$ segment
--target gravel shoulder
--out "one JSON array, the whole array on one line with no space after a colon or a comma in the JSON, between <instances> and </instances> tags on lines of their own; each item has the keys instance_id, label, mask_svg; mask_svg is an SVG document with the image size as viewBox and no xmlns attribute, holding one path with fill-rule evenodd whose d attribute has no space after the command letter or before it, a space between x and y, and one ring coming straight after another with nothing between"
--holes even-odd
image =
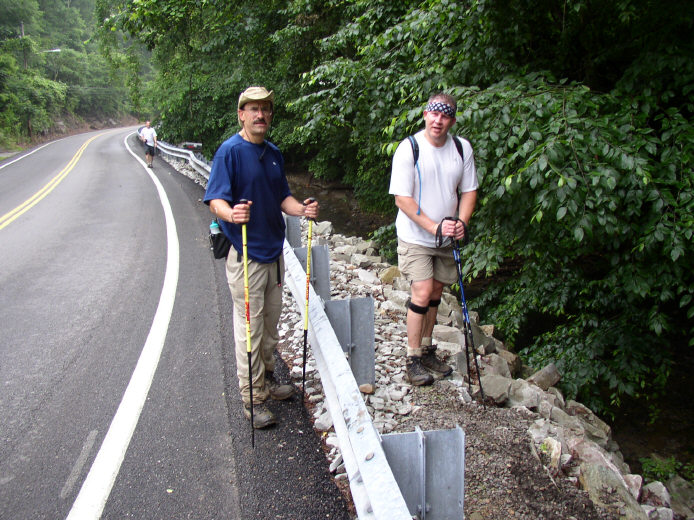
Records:
<instances>
[{"instance_id":1,"label":"gravel shoulder","mask_svg":"<svg viewBox=\"0 0 694 520\"><path fill-rule=\"evenodd\" d=\"M427 388L414 388L412 392L415 410L396 427L397 432L413 431L416 425L425 430L449 429L459 425L465 433L465 518L473 520L520 519L548 519L605 520L616 518L593 504L586 493L560 477L552 477L535 454L527 430L535 414L522 409L484 408L478 403L465 404L458 397L458 387L447 380L441 380Z\"/></svg>"}]
</instances>

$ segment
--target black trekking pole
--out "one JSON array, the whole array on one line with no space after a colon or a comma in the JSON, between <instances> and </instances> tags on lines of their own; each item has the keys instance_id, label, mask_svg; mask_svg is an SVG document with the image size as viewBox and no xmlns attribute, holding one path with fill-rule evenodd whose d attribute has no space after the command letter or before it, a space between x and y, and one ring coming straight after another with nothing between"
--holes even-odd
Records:
<instances>
[{"instance_id":1,"label":"black trekking pole","mask_svg":"<svg viewBox=\"0 0 694 520\"><path fill-rule=\"evenodd\" d=\"M463 321L463 330L465 338L465 347L466 361L468 376L468 384L470 392L472 392L471 385L471 374L469 358L471 349L478 378L483 407L486 409L485 400L486 400L482 385L481 375L475 349L474 340L463 288L463 280L459 244L459 240L452 240L454 258L456 266L460 290ZM446 217L446 219L455 220L460 220L450 217ZM467 228L464 223L465 231L467 237Z\"/></svg>"},{"instance_id":2,"label":"black trekking pole","mask_svg":"<svg viewBox=\"0 0 694 520\"><path fill-rule=\"evenodd\" d=\"M303 354L302 377L302 393L305 394L305 380L307 351L307 341L308 323L310 276L311 256L312 234L312 229L313 219L309 219L308 224L307 252L306 263L306 283L305 306L303 340ZM315 199L313 198L308 199L308 204L314 203ZM304 205L308 205L305 202Z\"/></svg>"},{"instance_id":3,"label":"black trekking pole","mask_svg":"<svg viewBox=\"0 0 694 520\"><path fill-rule=\"evenodd\" d=\"M248 262L247 239L247 228L246 223L242 223L242 239L243 261L244 283L244 293L246 324L246 333L247 351L249 371L250 410L250 418L252 438L252 446L254 449L254 414L253 391L252 353L251 344L250 312L249 295ZM238 202L245 205L248 201L246 199L242 199Z\"/></svg>"}]
</instances>

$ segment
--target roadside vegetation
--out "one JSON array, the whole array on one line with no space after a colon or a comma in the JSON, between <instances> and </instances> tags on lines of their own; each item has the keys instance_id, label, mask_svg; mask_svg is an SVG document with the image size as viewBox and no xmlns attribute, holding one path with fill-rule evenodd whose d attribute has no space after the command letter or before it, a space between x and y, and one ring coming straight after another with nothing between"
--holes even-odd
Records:
<instances>
[{"instance_id":1,"label":"roadside vegetation","mask_svg":"<svg viewBox=\"0 0 694 520\"><path fill-rule=\"evenodd\" d=\"M120 70L113 68L113 55L101 54L99 40L95 38L97 31L93 0L0 0L0 147L11 150L63 132L74 126L81 126L88 120L118 119L123 115L136 113L143 109L140 95L130 98L129 86ZM136 62L142 63L145 49L135 42L123 42L117 63L120 68L127 68Z\"/></svg>"}]
</instances>

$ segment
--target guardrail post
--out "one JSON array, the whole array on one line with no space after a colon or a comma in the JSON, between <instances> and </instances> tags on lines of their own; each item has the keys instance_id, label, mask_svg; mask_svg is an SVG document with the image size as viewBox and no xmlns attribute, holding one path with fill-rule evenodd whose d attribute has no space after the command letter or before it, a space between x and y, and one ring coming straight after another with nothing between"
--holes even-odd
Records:
<instances>
[{"instance_id":1,"label":"guardrail post","mask_svg":"<svg viewBox=\"0 0 694 520\"><path fill-rule=\"evenodd\" d=\"M311 265L310 282L317 294L325 301L330 300L331 294L330 284L329 257L328 245L313 245L311 249ZM302 267L305 273L306 265L307 248L294 248L294 252Z\"/></svg>"},{"instance_id":2,"label":"guardrail post","mask_svg":"<svg viewBox=\"0 0 694 520\"><path fill-rule=\"evenodd\" d=\"M285 234L286 238L290 245L294 248L300 248L302 240L301 235L301 223L299 217L287 215L284 215L286 227Z\"/></svg>"},{"instance_id":3,"label":"guardrail post","mask_svg":"<svg viewBox=\"0 0 694 520\"><path fill-rule=\"evenodd\" d=\"M368 384L375 385L374 322L374 305L373 298L369 296L364 298L340 300L325 301L325 311L343 350L348 356L348 361L358 385Z\"/></svg>"},{"instance_id":4,"label":"guardrail post","mask_svg":"<svg viewBox=\"0 0 694 520\"><path fill-rule=\"evenodd\" d=\"M465 436L463 431L458 425L455 429L447 430L422 431L419 427L414 428L416 432L388 434L381 437L385 454L408 507L409 512L420 520L459 520L464 518L464 452Z\"/></svg>"}]
</instances>

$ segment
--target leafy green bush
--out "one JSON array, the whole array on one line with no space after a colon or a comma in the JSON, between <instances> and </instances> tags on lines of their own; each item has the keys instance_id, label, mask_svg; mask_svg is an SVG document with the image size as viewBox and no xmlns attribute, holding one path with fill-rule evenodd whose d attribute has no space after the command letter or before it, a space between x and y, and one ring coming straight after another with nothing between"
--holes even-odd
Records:
<instances>
[{"instance_id":1,"label":"leafy green bush","mask_svg":"<svg viewBox=\"0 0 694 520\"><path fill-rule=\"evenodd\" d=\"M370 234L370 239L373 240L377 247L380 255L384 257L389 264L397 265L397 235L395 226L395 222L381 227L377 229Z\"/></svg>"},{"instance_id":2,"label":"leafy green bush","mask_svg":"<svg viewBox=\"0 0 694 520\"><path fill-rule=\"evenodd\" d=\"M676 460L674 456L666 458L654 457L640 458L639 461L642 466L642 475L647 482L657 482L655 481L665 482L671 478L678 474L687 480L694 481L694 465L690 463L685 464Z\"/></svg>"}]
</instances>

